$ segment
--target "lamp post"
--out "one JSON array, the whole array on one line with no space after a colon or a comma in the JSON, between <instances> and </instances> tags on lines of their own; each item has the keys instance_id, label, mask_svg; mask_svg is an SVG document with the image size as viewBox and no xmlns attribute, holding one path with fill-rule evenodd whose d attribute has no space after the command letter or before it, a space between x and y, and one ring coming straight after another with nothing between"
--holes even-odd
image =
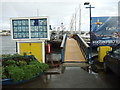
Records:
<instances>
[{"instance_id":1,"label":"lamp post","mask_svg":"<svg viewBox=\"0 0 120 90\"><path fill-rule=\"evenodd\" d=\"M90 6L85 8L89 8L90 20L90 49L89 53L90 59L89 64L93 64L92 59L92 37L91 24L91 19L92 21L91 16L91 8L96 8L94 7L92 7L90 3L89 2L85 2L84 5L88 5Z\"/></svg>"},{"instance_id":2,"label":"lamp post","mask_svg":"<svg viewBox=\"0 0 120 90\"><path fill-rule=\"evenodd\" d=\"M62 35L63 37L64 26L62 21L61 26L62 31Z\"/></svg>"}]
</instances>

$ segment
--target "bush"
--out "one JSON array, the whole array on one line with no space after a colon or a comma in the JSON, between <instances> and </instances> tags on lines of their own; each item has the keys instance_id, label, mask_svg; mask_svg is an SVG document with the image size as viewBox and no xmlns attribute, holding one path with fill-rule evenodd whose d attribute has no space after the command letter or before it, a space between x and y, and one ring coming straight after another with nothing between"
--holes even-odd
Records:
<instances>
[{"instance_id":1,"label":"bush","mask_svg":"<svg viewBox=\"0 0 120 90\"><path fill-rule=\"evenodd\" d=\"M7 69L5 70L7 70L9 75L8 78L12 79L14 81L18 81L23 80L24 72L24 70L16 66L9 66L5 68Z\"/></svg>"},{"instance_id":2,"label":"bush","mask_svg":"<svg viewBox=\"0 0 120 90\"><path fill-rule=\"evenodd\" d=\"M2 74L2 78L5 79L8 77L4 74Z\"/></svg>"},{"instance_id":3,"label":"bush","mask_svg":"<svg viewBox=\"0 0 120 90\"><path fill-rule=\"evenodd\" d=\"M18 66L22 66L27 64L27 62L25 61L18 61L17 64Z\"/></svg>"},{"instance_id":4,"label":"bush","mask_svg":"<svg viewBox=\"0 0 120 90\"><path fill-rule=\"evenodd\" d=\"M8 55L4 54L0 56L3 58L7 58L12 56L13 55L7 54Z\"/></svg>"},{"instance_id":5,"label":"bush","mask_svg":"<svg viewBox=\"0 0 120 90\"><path fill-rule=\"evenodd\" d=\"M12 60L10 60L6 61L7 66L8 65L11 65L16 64L16 61Z\"/></svg>"},{"instance_id":6,"label":"bush","mask_svg":"<svg viewBox=\"0 0 120 90\"><path fill-rule=\"evenodd\" d=\"M40 63L39 64L36 60L36 64L26 65L22 66L24 67L12 66L8 66L6 67L6 71L7 71L9 75L8 78L10 78L14 81L27 80L37 75L47 69L48 66L46 64ZM43 67L44 65L44 69Z\"/></svg>"},{"instance_id":7,"label":"bush","mask_svg":"<svg viewBox=\"0 0 120 90\"><path fill-rule=\"evenodd\" d=\"M0 67L2 67L2 61L0 61Z\"/></svg>"},{"instance_id":8,"label":"bush","mask_svg":"<svg viewBox=\"0 0 120 90\"><path fill-rule=\"evenodd\" d=\"M42 70L45 71L48 67L48 65L43 63L41 63L37 61L32 61L28 64L32 65L36 65L37 68Z\"/></svg>"},{"instance_id":9,"label":"bush","mask_svg":"<svg viewBox=\"0 0 120 90\"><path fill-rule=\"evenodd\" d=\"M32 77L37 75L42 72L44 71L42 70L37 68L36 65L27 65L23 67L22 67L25 71L25 75L24 80L26 80L32 78Z\"/></svg>"},{"instance_id":10,"label":"bush","mask_svg":"<svg viewBox=\"0 0 120 90\"><path fill-rule=\"evenodd\" d=\"M2 77L3 79L8 78L12 79L14 81L26 80L30 79L35 76L42 72L44 72L48 67L48 65L43 63L40 63L39 60L38 62L34 56L27 56L13 55L11 60L5 60L3 66Z\"/></svg>"}]
</instances>

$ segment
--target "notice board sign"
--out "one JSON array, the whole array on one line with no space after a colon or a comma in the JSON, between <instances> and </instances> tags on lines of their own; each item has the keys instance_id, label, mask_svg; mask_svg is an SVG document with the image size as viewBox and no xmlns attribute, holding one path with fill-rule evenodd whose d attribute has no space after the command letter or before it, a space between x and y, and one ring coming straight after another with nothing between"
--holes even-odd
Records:
<instances>
[{"instance_id":1,"label":"notice board sign","mask_svg":"<svg viewBox=\"0 0 120 90\"><path fill-rule=\"evenodd\" d=\"M11 27L12 39L15 40L34 39L40 39L44 40L45 39L49 39L49 32L48 17L35 17L31 18L31 17L29 18L12 18L11 21Z\"/></svg>"},{"instance_id":2,"label":"notice board sign","mask_svg":"<svg viewBox=\"0 0 120 90\"><path fill-rule=\"evenodd\" d=\"M92 23L91 21L92 27L92 33L91 31L92 38L92 42L93 46L115 46L119 44L120 44L120 28L118 24L119 21L117 16L115 17L92 17Z\"/></svg>"}]
</instances>

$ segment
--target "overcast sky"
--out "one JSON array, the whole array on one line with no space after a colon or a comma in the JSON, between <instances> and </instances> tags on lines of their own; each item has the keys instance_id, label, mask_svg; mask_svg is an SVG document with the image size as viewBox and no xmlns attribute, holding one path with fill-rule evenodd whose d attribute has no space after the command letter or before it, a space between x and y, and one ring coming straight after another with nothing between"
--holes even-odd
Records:
<instances>
[{"instance_id":1,"label":"overcast sky","mask_svg":"<svg viewBox=\"0 0 120 90\"><path fill-rule=\"evenodd\" d=\"M84 31L88 31L89 29L89 10L85 8L84 3L85 2L90 2L92 6L96 7L93 9L92 10L92 17L103 16L117 16L118 12L118 1L120 0L28 0L30 1L22 0L2 0L2 2L0 2L0 10L2 14L0 16L0 24L0 30L10 29L10 18L17 17L26 17L43 16L49 16L49 22L52 27L56 27L60 26L61 22L63 22L66 28L69 30L70 23L72 16L75 12L75 10L78 10L79 12L79 5L81 5L81 29ZM79 13L78 11L77 16L77 31L78 29ZM37 12L38 10L38 14ZM1 21L2 19L2 22Z\"/></svg>"}]
</instances>

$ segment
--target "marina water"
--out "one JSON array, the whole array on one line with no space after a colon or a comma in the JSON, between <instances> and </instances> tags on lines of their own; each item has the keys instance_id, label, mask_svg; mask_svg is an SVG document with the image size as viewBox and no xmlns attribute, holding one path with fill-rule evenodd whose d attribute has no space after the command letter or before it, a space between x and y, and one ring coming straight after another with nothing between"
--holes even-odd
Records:
<instances>
[{"instance_id":1,"label":"marina water","mask_svg":"<svg viewBox=\"0 0 120 90\"><path fill-rule=\"evenodd\" d=\"M0 55L3 54L15 54L16 52L16 41L12 40L11 36L0 36Z\"/></svg>"}]
</instances>

